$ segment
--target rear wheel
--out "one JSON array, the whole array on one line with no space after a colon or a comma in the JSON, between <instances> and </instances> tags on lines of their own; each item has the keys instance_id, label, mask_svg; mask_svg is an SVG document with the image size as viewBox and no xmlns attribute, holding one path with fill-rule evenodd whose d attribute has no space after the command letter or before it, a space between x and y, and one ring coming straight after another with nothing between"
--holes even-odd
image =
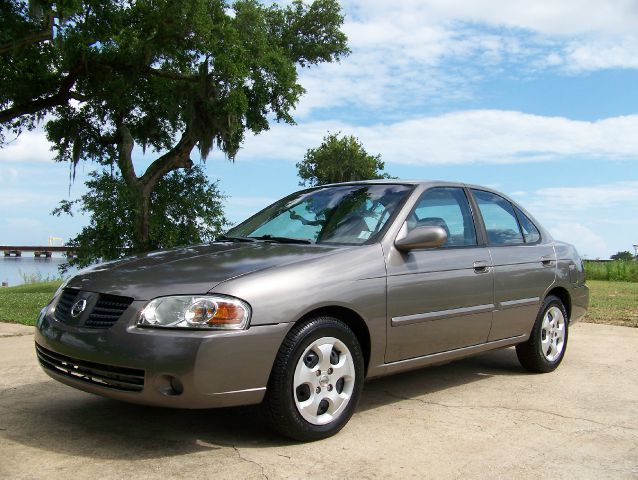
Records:
<instances>
[{"instance_id":1,"label":"rear wheel","mask_svg":"<svg viewBox=\"0 0 638 480\"><path fill-rule=\"evenodd\" d=\"M544 373L555 370L561 362L566 351L568 336L568 317L564 305L558 297L548 296L543 303L528 341L516 346L517 356L522 366L533 372Z\"/></svg>"},{"instance_id":2,"label":"rear wheel","mask_svg":"<svg viewBox=\"0 0 638 480\"><path fill-rule=\"evenodd\" d=\"M347 423L356 408L362 389L364 370L363 356L357 338L347 325L333 317L318 317L296 325L287 336L279 350L269 382L264 405L269 422L274 429L284 435L297 440L308 441L321 439L335 434Z\"/></svg>"}]
</instances>

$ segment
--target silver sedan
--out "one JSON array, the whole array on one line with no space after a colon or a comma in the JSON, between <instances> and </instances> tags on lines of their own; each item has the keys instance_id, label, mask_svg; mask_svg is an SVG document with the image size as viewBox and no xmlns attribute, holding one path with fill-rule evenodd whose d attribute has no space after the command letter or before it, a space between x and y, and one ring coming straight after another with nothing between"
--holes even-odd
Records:
<instances>
[{"instance_id":1,"label":"silver sedan","mask_svg":"<svg viewBox=\"0 0 638 480\"><path fill-rule=\"evenodd\" d=\"M49 376L74 388L129 402L179 408L207 408L261 403L267 419L277 431L294 439L315 440L335 434L350 420L366 379L445 362L488 350L514 346L522 367L535 372L552 372L566 353L569 325L585 314L589 298L581 260L572 245L556 241L529 213L506 196L487 188L456 183L396 180L327 185L294 193L261 211L210 244L149 253L95 266L78 273L59 289L49 305L43 309L37 322L36 351L41 365Z\"/></svg>"}]
</instances>

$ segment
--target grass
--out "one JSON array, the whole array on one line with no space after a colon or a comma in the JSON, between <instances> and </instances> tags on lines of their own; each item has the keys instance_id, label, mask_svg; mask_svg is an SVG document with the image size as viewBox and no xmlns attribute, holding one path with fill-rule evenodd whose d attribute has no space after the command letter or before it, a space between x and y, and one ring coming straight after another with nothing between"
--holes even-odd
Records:
<instances>
[{"instance_id":1,"label":"grass","mask_svg":"<svg viewBox=\"0 0 638 480\"><path fill-rule=\"evenodd\" d=\"M587 283L590 288L590 307L585 320L587 322L634 327L638 327L638 283L601 281L597 280L588 280Z\"/></svg>"},{"instance_id":2,"label":"grass","mask_svg":"<svg viewBox=\"0 0 638 480\"><path fill-rule=\"evenodd\" d=\"M634 327L638 327L638 283L601 281L597 280L587 280L590 288L590 307L585 322L598 323ZM13 322L28 325L34 325L41 308L49 302L61 282L55 281L4 288L0 288L0 321Z\"/></svg>"},{"instance_id":3,"label":"grass","mask_svg":"<svg viewBox=\"0 0 638 480\"><path fill-rule=\"evenodd\" d=\"M586 276L588 280L598 280L622 282L638 282L638 261L628 261L618 260L603 262L588 261L584 261Z\"/></svg>"},{"instance_id":4,"label":"grass","mask_svg":"<svg viewBox=\"0 0 638 480\"><path fill-rule=\"evenodd\" d=\"M29 284L5 288L0 288L0 321L19 323L26 325L35 325L40 310L50 301L61 282L61 281L46 282Z\"/></svg>"}]
</instances>

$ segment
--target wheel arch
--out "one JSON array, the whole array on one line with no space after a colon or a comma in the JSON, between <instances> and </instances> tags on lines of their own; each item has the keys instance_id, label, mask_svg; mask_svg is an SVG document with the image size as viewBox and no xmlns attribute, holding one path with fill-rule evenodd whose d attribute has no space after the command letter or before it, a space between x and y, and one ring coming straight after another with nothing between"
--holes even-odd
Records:
<instances>
[{"instance_id":1,"label":"wheel arch","mask_svg":"<svg viewBox=\"0 0 638 480\"><path fill-rule=\"evenodd\" d=\"M320 316L329 316L340 320L346 324L354 333L358 340L362 350L364 358L364 370L366 377L370 360L371 350L371 341L369 329L363 318L356 312L346 307L333 305L335 306L324 306L308 312L295 323L299 323L308 319Z\"/></svg>"},{"instance_id":2,"label":"wheel arch","mask_svg":"<svg viewBox=\"0 0 638 480\"><path fill-rule=\"evenodd\" d=\"M563 287L558 286L553 288L547 293L546 297L551 295L555 296L559 298L563 304L566 310L569 321L571 322L571 315L572 309L571 296L568 290Z\"/></svg>"}]
</instances>

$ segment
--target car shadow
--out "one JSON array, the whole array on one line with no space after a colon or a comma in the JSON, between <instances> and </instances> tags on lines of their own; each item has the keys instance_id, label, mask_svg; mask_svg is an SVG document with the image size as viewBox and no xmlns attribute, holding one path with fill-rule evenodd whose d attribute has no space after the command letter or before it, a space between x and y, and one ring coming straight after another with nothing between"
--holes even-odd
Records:
<instances>
[{"instance_id":1,"label":"car shadow","mask_svg":"<svg viewBox=\"0 0 638 480\"><path fill-rule=\"evenodd\" d=\"M141 406L123 403L73 390L52 380L4 390L0 396L0 436L33 448L44 449L58 453L100 459L146 459L175 456L230 447L239 448L271 448L294 443L271 432L263 421L259 407L249 407L201 410L181 410ZM423 396L445 389L478 381L493 376L526 374L519 365L512 349L505 349L442 365L368 381L357 411L362 412Z\"/></svg>"},{"instance_id":2,"label":"car shadow","mask_svg":"<svg viewBox=\"0 0 638 480\"><path fill-rule=\"evenodd\" d=\"M363 394L358 407L358 411L364 411L373 409L397 402L413 399L461 385L465 385L494 376L517 375L528 375L529 373L520 366L513 348L506 348L442 364L370 380L366 384Z\"/></svg>"}]
</instances>

